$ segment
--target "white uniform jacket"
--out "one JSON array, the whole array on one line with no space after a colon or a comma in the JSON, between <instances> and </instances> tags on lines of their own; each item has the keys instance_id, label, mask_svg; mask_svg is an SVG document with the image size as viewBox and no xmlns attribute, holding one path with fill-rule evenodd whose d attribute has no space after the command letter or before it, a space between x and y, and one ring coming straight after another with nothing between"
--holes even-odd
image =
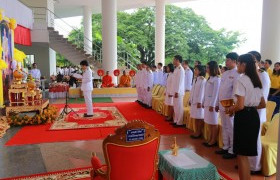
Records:
<instances>
[{"instance_id":1,"label":"white uniform jacket","mask_svg":"<svg viewBox=\"0 0 280 180\"><path fill-rule=\"evenodd\" d=\"M152 71L146 71L145 74L144 85L144 89L147 90L149 86L151 92L153 85L153 81L154 79Z\"/></svg>"},{"instance_id":2,"label":"white uniform jacket","mask_svg":"<svg viewBox=\"0 0 280 180\"><path fill-rule=\"evenodd\" d=\"M173 82L174 80L172 87L172 94L175 95L175 93L178 93L178 96L184 96L185 93L184 84L185 75L183 67L180 65L174 70L173 77Z\"/></svg>"},{"instance_id":3,"label":"white uniform jacket","mask_svg":"<svg viewBox=\"0 0 280 180\"><path fill-rule=\"evenodd\" d=\"M166 89L165 93L168 95L172 95L173 97L172 91L173 81L174 83L173 73L165 73L168 75L167 80Z\"/></svg>"},{"instance_id":4,"label":"white uniform jacket","mask_svg":"<svg viewBox=\"0 0 280 180\"><path fill-rule=\"evenodd\" d=\"M32 69L31 72L32 77L35 79L40 80L41 76L41 73L39 69Z\"/></svg>"},{"instance_id":5,"label":"white uniform jacket","mask_svg":"<svg viewBox=\"0 0 280 180\"><path fill-rule=\"evenodd\" d=\"M237 68L236 68L226 71L222 74L220 86L219 91L218 101L222 101L221 100L234 98L233 90L237 80L239 79L241 75L237 72Z\"/></svg>"},{"instance_id":6,"label":"white uniform jacket","mask_svg":"<svg viewBox=\"0 0 280 180\"><path fill-rule=\"evenodd\" d=\"M185 85L184 83L185 87L185 91L190 91L192 87L193 73L191 69L189 68L188 67L185 71Z\"/></svg>"},{"instance_id":7,"label":"white uniform jacket","mask_svg":"<svg viewBox=\"0 0 280 180\"><path fill-rule=\"evenodd\" d=\"M93 89L93 85L92 78L93 80L92 75L92 70L90 68L86 68L88 69L83 73L82 77L82 81L81 90L84 91L92 91Z\"/></svg>"},{"instance_id":8,"label":"white uniform jacket","mask_svg":"<svg viewBox=\"0 0 280 180\"><path fill-rule=\"evenodd\" d=\"M192 105L200 103L202 104L204 97L205 88L206 80L204 77L200 76L199 77L195 77L190 94L190 102Z\"/></svg>"},{"instance_id":9,"label":"white uniform jacket","mask_svg":"<svg viewBox=\"0 0 280 180\"><path fill-rule=\"evenodd\" d=\"M220 82L221 78L217 76L214 77L212 76L207 80L205 88L204 101L203 105L206 107L214 107L218 106L218 91L220 86Z\"/></svg>"}]
</instances>

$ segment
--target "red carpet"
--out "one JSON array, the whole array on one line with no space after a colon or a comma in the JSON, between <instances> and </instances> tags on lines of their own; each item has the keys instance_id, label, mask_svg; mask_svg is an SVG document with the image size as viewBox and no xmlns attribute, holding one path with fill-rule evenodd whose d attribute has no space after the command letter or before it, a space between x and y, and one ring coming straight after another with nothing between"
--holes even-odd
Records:
<instances>
[{"instance_id":1,"label":"red carpet","mask_svg":"<svg viewBox=\"0 0 280 180\"><path fill-rule=\"evenodd\" d=\"M35 144L42 143L59 142L81 140L89 140L105 138L108 135L114 133L115 128L109 127L86 129L63 130L55 131L49 131L50 125L39 125L35 126L28 126L24 127L13 137L4 145L10 146L15 145ZM118 109L126 119L127 121L136 120L136 119L145 121L153 125L160 131L161 135L180 134L188 134L189 132L188 130L181 128L173 128L169 123L165 121L163 116L150 109L146 109L142 107L136 103L132 102L127 102L125 103L102 103L94 104L94 106L103 107L109 107L114 106L118 108ZM82 107L85 105L78 104L74 104L70 107ZM65 105L56 105L61 108Z\"/></svg>"},{"instance_id":2,"label":"red carpet","mask_svg":"<svg viewBox=\"0 0 280 180\"><path fill-rule=\"evenodd\" d=\"M53 180L60 179L79 180L90 180L90 170L93 168L89 167L87 168L82 168L67 170L53 172L47 173L37 174L26 176L15 177L9 178L4 179L6 180L16 180L37 179L48 179Z\"/></svg>"},{"instance_id":3,"label":"red carpet","mask_svg":"<svg viewBox=\"0 0 280 180\"><path fill-rule=\"evenodd\" d=\"M26 176L15 177L9 178L5 178L5 180L17 180L36 179L48 179L52 180L56 179L83 180L90 180L90 173L91 167L86 167L88 168L80 168L68 170L59 171L46 173L32 175ZM219 170L218 171L222 179L223 180L233 180ZM156 175L155 179L157 180L158 178L158 173L156 173ZM167 180L164 178L163 176L163 180Z\"/></svg>"}]
</instances>

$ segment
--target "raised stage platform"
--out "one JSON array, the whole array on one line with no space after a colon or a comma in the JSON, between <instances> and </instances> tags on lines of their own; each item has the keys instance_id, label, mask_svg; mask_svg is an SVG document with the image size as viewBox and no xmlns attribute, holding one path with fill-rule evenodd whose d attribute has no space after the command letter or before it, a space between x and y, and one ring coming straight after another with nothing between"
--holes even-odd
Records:
<instances>
[{"instance_id":1,"label":"raised stage platform","mask_svg":"<svg viewBox=\"0 0 280 180\"><path fill-rule=\"evenodd\" d=\"M92 93L93 97L137 97L137 93L136 88L94 88ZM71 98L75 98L82 97L83 95L80 89L81 88L70 88L69 91L69 97Z\"/></svg>"}]
</instances>

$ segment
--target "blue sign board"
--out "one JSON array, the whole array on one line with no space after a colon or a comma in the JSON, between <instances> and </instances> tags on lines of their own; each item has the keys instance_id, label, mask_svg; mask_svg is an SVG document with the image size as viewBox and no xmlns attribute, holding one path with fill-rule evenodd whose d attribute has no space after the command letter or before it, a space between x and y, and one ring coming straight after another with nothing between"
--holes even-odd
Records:
<instances>
[{"instance_id":1,"label":"blue sign board","mask_svg":"<svg viewBox=\"0 0 280 180\"><path fill-rule=\"evenodd\" d=\"M137 129L133 129L127 130L126 135L126 141L128 142L141 141L145 139L145 130L144 128L141 128Z\"/></svg>"}]
</instances>

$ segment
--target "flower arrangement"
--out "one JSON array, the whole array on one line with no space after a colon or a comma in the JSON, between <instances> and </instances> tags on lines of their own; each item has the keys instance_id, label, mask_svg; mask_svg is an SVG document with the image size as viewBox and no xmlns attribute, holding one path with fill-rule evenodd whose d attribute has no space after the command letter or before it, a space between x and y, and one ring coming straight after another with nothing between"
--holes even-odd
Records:
<instances>
[{"instance_id":1,"label":"flower arrangement","mask_svg":"<svg viewBox=\"0 0 280 180\"><path fill-rule=\"evenodd\" d=\"M17 23L15 19L13 18L8 19L11 21L9 23L10 29L15 30L17 26Z\"/></svg>"},{"instance_id":2,"label":"flower arrangement","mask_svg":"<svg viewBox=\"0 0 280 180\"><path fill-rule=\"evenodd\" d=\"M37 125L42 124L51 123L55 121L58 115L58 110L57 108L53 106L49 106L49 107L45 109L41 115L39 114L36 115L32 117L30 117L26 115L22 117L21 118L18 114L12 113L11 113L9 117L7 117L8 124L12 126L16 126L33 125Z\"/></svg>"},{"instance_id":3,"label":"flower arrangement","mask_svg":"<svg viewBox=\"0 0 280 180\"><path fill-rule=\"evenodd\" d=\"M117 70L113 70L115 71L113 72L115 76L119 76L120 74L120 70L119 69L115 69Z\"/></svg>"}]
</instances>

